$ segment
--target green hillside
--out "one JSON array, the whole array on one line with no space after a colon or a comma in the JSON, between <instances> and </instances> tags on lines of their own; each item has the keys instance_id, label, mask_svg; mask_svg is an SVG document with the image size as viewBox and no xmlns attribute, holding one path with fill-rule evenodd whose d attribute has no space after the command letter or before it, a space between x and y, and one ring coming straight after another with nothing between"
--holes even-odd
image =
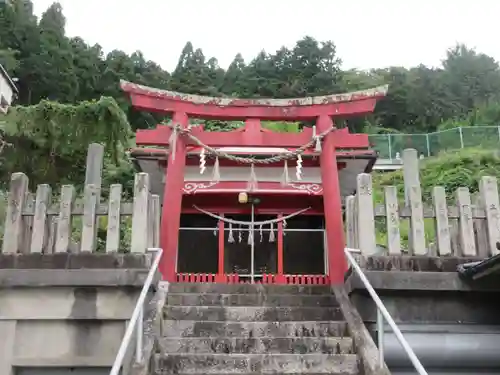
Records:
<instances>
[{"instance_id":1,"label":"green hillside","mask_svg":"<svg viewBox=\"0 0 500 375\"><path fill-rule=\"evenodd\" d=\"M500 179L500 153L495 151L476 149L464 149L459 151L443 153L438 156L422 160L420 167L420 179L424 204L431 204L431 193L434 186L443 186L446 190L449 205L454 203L454 192L459 187L469 187L470 193L474 194L478 192L478 185L482 176L493 176ZM383 191L384 186L397 186L401 204L404 203L404 193L403 172L401 170L389 173L373 173L373 188L375 204L384 204ZM377 242L381 245L386 245L385 223L384 219L377 219ZM426 219L425 224L427 243L433 242L435 236L433 219ZM400 224L401 228L401 237L404 247L408 242L408 220L402 220Z\"/></svg>"}]
</instances>

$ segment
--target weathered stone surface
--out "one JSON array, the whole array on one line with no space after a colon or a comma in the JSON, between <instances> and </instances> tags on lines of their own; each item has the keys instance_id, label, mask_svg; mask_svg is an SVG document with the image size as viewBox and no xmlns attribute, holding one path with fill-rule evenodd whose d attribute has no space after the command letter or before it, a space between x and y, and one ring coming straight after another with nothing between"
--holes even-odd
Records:
<instances>
[{"instance_id":1,"label":"weathered stone surface","mask_svg":"<svg viewBox=\"0 0 500 375\"><path fill-rule=\"evenodd\" d=\"M265 294L261 293L247 294L219 294L211 293L203 294L191 293L187 294L177 293L170 293L168 297L167 303L172 306L284 306L291 307L295 306L312 307L329 307L338 306L338 304L333 296L327 295L300 295L278 294Z\"/></svg>"},{"instance_id":2,"label":"weathered stone surface","mask_svg":"<svg viewBox=\"0 0 500 375\"><path fill-rule=\"evenodd\" d=\"M418 256L398 256L377 255L375 256L361 257L359 260L363 268L373 271L406 271L429 272L456 272L457 265L476 261L483 260L483 258L477 257L440 257Z\"/></svg>"},{"instance_id":3,"label":"weathered stone surface","mask_svg":"<svg viewBox=\"0 0 500 375\"><path fill-rule=\"evenodd\" d=\"M337 355L311 354L296 355L284 354L232 354L228 355L220 354L201 355L185 354L170 354L166 356L161 356L158 360L158 365L161 370L156 374L221 374L298 374L302 373L313 374L352 375L358 374L358 360L356 355L349 354Z\"/></svg>"},{"instance_id":4,"label":"weathered stone surface","mask_svg":"<svg viewBox=\"0 0 500 375\"><path fill-rule=\"evenodd\" d=\"M0 287L24 287L43 288L48 286L67 287L104 287L129 286L142 287L147 276L147 270L135 269L116 269L108 270L86 269L4 269L0 271ZM157 274L155 279L159 280L159 274Z\"/></svg>"},{"instance_id":5,"label":"weathered stone surface","mask_svg":"<svg viewBox=\"0 0 500 375\"><path fill-rule=\"evenodd\" d=\"M278 294L282 295L286 294L299 295L311 294L318 295L332 295L329 286L299 285L274 285L252 284L225 284L203 283L175 283L170 286L169 293L196 293L200 294L204 293L223 294Z\"/></svg>"},{"instance_id":6,"label":"weathered stone surface","mask_svg":"<svg viewBox=\"0 0 500 375\"><path fill-rule=\"evenodd\" d=\"M375 344L360 315L353 305L350 301L347 292L343 286L334 286L332 289L343 313L348 328L348 332L352 338L360 360L360 365L363 375L390 375L390 372L386 365L380 367L379 352Z\"/></svg>"},{"instance_id":7,"label":"weathered stone surface","mask_svg":"<svg viewBox=\"0 0 500 375\"><path fill-rule=\"evenodd\" d=\"M43 254L39 253L19 254L12 254L0 253L0 269L101 269L148 269L150 256L143 254L105 254L87 253L84 252L80 253L65 253Z\"/></svg>"},{"instance_id":8,"label":"weathered stone surface","mask_svg":"<svg viewBox=\"0 0 500 375\"><path fill-rule=\"evenodd\" d=\"M160 349L164 353L216 354L239 353L244 353L253 354L262 353L277 354L281 353L296 354L354 354L352 338L348 337L325 337L321 338L313 337L307 337L297 338L289 337L285 338L281 337L215 337L193 338L170 338L166 337L159 340Z\"/></svg>"},{"instance_id":9,"label":"weathered stone surface","mask_svg":"<svg viewBox=\"0 0 500 375\"><path fill-rule=\"evenodd\" d=\"M307 307L263 307L233 306L229 307L209 306L166 306L164 309L164 320L189 320L212 321L309 321L320 320L324 321L331 320L342 320L342 315L338 307L323 308Z\"/></svg>"},{"instance_id":10,"label":"weathered stone surface","mask_svg":"<svg viewBox=\"0 0 500 375\"><path fill-rule=\"evenodd\" d=\"M496 292L500 291L500 277L493 275L486 278L471 282L468 280L461 278L457 272L431 272L423 271L419 272L407 271L372 271L366 270L365 275L376 290L411 291L422 291L427 292L431 291L438 292ZM351 274L347 279L347 289L349 293L354 290L365 289L364 285L356 274Z\"/></svg>"},{"instance_id":11,"label":"weathered stone surface","mask_svg":"<svg viewBox=\"0 0 500 375\"><path fill-rule=\"evenodd\" d=\"M162 337L158 340L159 353L155 362L155 374L325 374L352 375L360 373L356 351L336 298L331 292L329 287L321 286L240 285L194 284L173 284L163 311Z\"/></svg>"},{"instance_id":12,"label":"weathered stone surface","mask_svg":"<svg viewBox=\"0 0 500 375\"><path fill-rule=\"evenodd\" d=\"M179 320L168 320L163 322L162 329L162 335L166 337L274 337L341 337L348 336L347 325L344 321L312 321L290 322L226 322L222 321L218 322Z\"/></svg>"}]
</instances>

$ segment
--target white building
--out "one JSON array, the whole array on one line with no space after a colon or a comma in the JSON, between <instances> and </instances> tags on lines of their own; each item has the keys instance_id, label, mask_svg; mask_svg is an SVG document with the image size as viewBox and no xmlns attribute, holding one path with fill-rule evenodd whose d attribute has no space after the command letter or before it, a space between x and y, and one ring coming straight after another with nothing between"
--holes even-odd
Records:
<instances>
[{"instance_id":1,"label":"white building","mask_svg":"<svg viewBox=\"0 0 500 375\"><path fill-rule=\"evenodd\" d=\"M6 71L0 63L0 112L6 113L13 100L17 97L18 90L13 81L9 76Z\"/></svg>"}]
</instances>

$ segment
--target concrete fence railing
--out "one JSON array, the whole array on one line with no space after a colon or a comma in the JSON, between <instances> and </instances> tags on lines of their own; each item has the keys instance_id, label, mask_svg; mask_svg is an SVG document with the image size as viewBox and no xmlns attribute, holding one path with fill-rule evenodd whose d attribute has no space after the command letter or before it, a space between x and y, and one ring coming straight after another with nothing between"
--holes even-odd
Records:
<instances>
[{"instance_id":1,"label":"concrete fence railing","mask_svg":"<svg viewBox=\"0 0 500 375\"><path fill-rule=\"evenodd\" d=\"M438 256L489 257L499 252L496 245L500 240L500 211L497 178L484 176L479 183L479 194L471 195L468 187L459 187L454 193L455 203L447 202L445 187L435 186L432 190L432 202L422 201L422 191L419 179L418 154L415 149L408 149L403 152L404 176L404 197L398 195L398 189L394 186L384 186L384 204L374 206L372 179L371 174L361 174L357 176L357 195L346 197L345 204L346 242L348 247L361 249L364 255L374 255L383 252L389 255L400 255L405 253L409 255Z\"/></svg>"},{"instance_id":2,"label":"concrete fence railing","mask_svg":"<svg viewBox=\"0 0 500 375\"><path fill-rule=\"evenodd\" d=\"M101 145L90 145L87 166L87 179L82 197L77 198L74 185L62 185L57 204L52 203L52 188L47 184L38 185L35 194L28 191L28 177L23 173L14 173L11 178L6 211L2 251L4 253L38 253L95 252L99 246L101 250L109 253L127 250L122 248L125 242L132 253L145 253L147 247L159 247L160 204L158 195L150 195L150 181L148 173L137 173L135 177L133 202L122 202L122 186L118 184L110 185L108 202L101 203L100 168L96 171L89 171L89 167L100 164L92 161L92 149L103 150ZM126 226L125 231L121 231L121 226ZM98 238L98 228L102 235ZM105 241L102 234L106 230ZM130 237L123 241L126 234ZM104 216L107 220L98 220Z\"/></svg>"}]
</instances>

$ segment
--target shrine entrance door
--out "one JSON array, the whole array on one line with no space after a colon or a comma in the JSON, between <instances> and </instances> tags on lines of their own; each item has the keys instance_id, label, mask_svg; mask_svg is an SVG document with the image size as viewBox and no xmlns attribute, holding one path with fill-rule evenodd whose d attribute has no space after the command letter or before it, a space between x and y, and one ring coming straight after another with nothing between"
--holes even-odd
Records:
<instances>
[{"instance_id":1,"label":"shrine entrance door","mask_svg":"<svg viewBox=\"0 0 500 375\"><path fill-rule=\"evenodd\" d=\"M179 233L179 248L176 269L176 281L183 282L250 283L279 284L325 284L329 282L327 265L328 261L323 215L303 215L297 212L286 215L269 209L259 210L259 205L245 204L228 212L223 209L212 211L199 209L199 213L189 212L181 216L181 227Z\"/></svg>"},{"instance_id":2,"label":"shrine entrance door","mask_svg":"<svg viewBox=\"0 0 500 375\"><path fill-rule=\"evenodd\" d=\"M229 274L237 274L240 281L255 282L262 282L265 275L277 273L278 267L278 224L256 225L252 224L276 219L276 215L263 215L256 212L254 205L250 203L248 213L226 215L225 218L232 221L249 223L246 225L228 222L224 222L224 273Z\"/></svg>"}]
</instances>

